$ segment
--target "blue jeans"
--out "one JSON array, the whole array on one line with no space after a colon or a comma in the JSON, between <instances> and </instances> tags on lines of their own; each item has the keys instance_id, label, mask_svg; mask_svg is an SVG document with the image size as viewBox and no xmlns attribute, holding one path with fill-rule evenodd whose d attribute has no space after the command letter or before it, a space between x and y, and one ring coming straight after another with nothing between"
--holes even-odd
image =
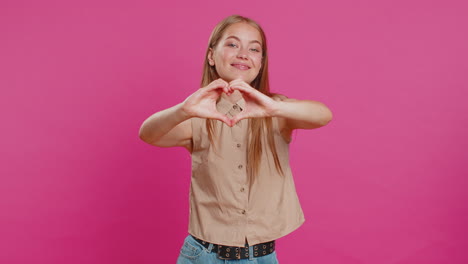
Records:
<instances>
[{"instance_id":1,"label":"blue jeans","mask_svg":"<svg viewBox=\"0 0 468 264\"><path fill-rule=\"evenodd\" d=\"M216 252L210 252L214 244L209 244L209 248L206 248L201 244L197 241L189 234L185 239L182 247L180 251L180 254L177 260L177 264L229 264L227 263L235 264L233 263L242 264L279 264L277 258L276 251L264 256L258 257L253 257L253 246L249 246L249 258L247 259L230 260L218 259Z\"/></svg>"}]
</instances>

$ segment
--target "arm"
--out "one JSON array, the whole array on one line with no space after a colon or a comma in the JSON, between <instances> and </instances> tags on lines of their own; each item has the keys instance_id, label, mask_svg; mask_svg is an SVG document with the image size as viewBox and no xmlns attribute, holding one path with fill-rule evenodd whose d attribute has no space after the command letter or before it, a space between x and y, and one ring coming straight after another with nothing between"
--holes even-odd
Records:
<instances>
[{"instance_id":1,"label":"arm","mask_svg":"<svg viewBox=\"0 0 468 264\"><path fill-rule=\"evenodd\" d=\"M280 130L287 132L296 129L311 129L320 127L329 123L332 118L332 112L322 103L315 101L290 99L282 95L274 94L271 98L258 91L240 79L237 79L230 82L230 89L239 90L246 101L246 108L240 113L233 118L233 124L245 118L272 117L278 117L280 124Z\"/></svg>"},{"instance_id":2,"label":"arm","mask_svg":"<svg viewBox=\"0 0 468 264\"><path fill-rule=\"evenodd\" d=\"M276 103L271 115L284 119L284 129L288 130L299 129L315 129L327 125L332 120L333 116L329 108L321 102L309 100L300 100L292 99L276 93L273 99L278 102Z\"/></svg>"},{"instance_id":3,"label":"arm","mask_svg":"<svg viewBox=\"0 0 468 264\"><path fill-rule=\"evenodd\" d=\"M163 110L152 115L144 121L140 128L139 137L146 143L161 147L166 147L181 146L187 148L191 153L192 145L192 131L190 118L195 117L215 119L222 121L232 127L231 121L227 116L220 113L216 110L216 101L222 92L229 93L226 82L221 79L217 79L205 87L199 89L187 98L184 102L167 109Z\"/></svg>"},{"instance_id":4,"label":"arm","mask_svg":"<svg viewBox=\"0 0 468 264\"><path fill-rule=\"evenodd\" d=\"M143 141L149 144L161 147L169 147L180 146L184 147L191 152L191 144L192 132L190 116L182 109L183 103L182 103L156 113L147 118L140 127L139 136Z\"/></svg>"}]
</instances>

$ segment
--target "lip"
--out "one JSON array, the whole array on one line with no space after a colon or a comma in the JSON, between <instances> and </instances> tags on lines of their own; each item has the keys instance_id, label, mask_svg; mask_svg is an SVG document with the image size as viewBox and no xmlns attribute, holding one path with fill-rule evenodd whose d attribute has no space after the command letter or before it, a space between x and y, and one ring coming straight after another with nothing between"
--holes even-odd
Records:
<instances>
[{"instance_id":1,"label":"lip","mask_svg":"<svg viewBox=\"0 0 468 264\"><path fill-rule=\"evenodd\" d=\"M242 63L233 63L230 65L238 69L243 70L249 70L251 67L246 64Z\"/></svg>"}]
</instances>

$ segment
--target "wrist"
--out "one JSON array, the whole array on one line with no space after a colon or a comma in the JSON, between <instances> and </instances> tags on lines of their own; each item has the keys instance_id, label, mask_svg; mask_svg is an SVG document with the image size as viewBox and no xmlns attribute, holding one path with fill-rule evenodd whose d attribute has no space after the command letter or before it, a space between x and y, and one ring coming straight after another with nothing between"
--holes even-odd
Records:
<instances>
[{"instance_id":1,"label":"wrist","mask_svg":"<svg viewBox=\"0 0 468 264\"><path fill-rule=\"evenodd\" d=\"M284 111L283 112L284 106L284 102L282 101L274 101L274 103L272 105L268 114L271 117L280 117Z\"/></svg>"},{"instance_id":2,"label":"wrist","mask_svg":"<svg viewBox=\"0 0 468 264\"><path fill-rule=\"evenodd\" d=\"M185 120L193 117L194 115L189 112L185 104L185 102L179 103L181 104L176 105L176 110L177 116L181 118L183 120Z\"/></svg>"}]
</instances>

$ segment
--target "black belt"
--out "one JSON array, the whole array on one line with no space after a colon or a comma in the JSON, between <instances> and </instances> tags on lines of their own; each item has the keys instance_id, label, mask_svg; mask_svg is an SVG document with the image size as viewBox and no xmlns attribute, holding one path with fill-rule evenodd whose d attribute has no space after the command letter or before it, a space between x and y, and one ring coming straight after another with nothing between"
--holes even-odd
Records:
<instances>
[{"instance_id":1,"label":"black belt","mask_svg":"<svg viewBox=\"0 0 468 264\"><path fill-rule=\"evenodd\" d=\"M249 246L247 245L244 247L227 246L223 245L213 244L213 248L212 248L211 252L216 252L219 259L245 259L249 258ZM275 240L272 241L253 245L253 253L254 257L259 257L267 255L271 253L275 250ZM206 248L208 248L210 243L197 238L192 235L194 239Z\"/></svg>"}]
</instances>

